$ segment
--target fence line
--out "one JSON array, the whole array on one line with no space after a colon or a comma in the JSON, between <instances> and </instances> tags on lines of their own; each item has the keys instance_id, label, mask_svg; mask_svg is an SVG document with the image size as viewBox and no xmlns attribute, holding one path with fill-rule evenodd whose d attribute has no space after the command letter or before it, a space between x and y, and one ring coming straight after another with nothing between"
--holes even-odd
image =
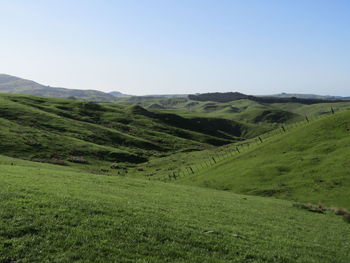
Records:
<instances>
[{"instance_id":1,"label":"fence line","mask_svg":"<svg viewBox=\"0 0 350 263\"><path fill-rule=\"evenodd\" d=\"M302 125L307 125L315 121L330 115L334 115L336 112L331 106L330 112L320 115L312 117L306 116L304 120L295 123L287 124L282 124L277 128L260 135L256 137L240 143L234 143L230 145L222 146L219 152L213 153L206 158L201 162L194 164L181 167L177 170L173 170L168 173L164 173L162 176L158 176L154 177L149 175L144 175L150 180L156 180L166 182L175 181L180 178L187 176L198 174L198 172L214 166L222 162L235 155L242 153L245 149L249 149L252 145L258 146L273 138L286 133Z\"/></svg>"}]
</instances>

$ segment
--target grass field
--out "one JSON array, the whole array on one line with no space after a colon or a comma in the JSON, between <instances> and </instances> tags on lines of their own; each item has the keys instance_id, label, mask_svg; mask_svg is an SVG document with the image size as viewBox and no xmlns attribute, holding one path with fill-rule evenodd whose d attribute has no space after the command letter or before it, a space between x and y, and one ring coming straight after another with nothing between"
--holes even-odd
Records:
<instances>
[{"instance_id":1,"label":"grass field","mask_svg":"<svg viewBox=\"0 0 350 263\"><path fill-rule=\"evenodd\" d=\"M57 99L20 95L0 94L0 147L1 153L10 156L36 161L75 166L80 165L82 169L96 172L100 171L119 172L110 170L111 164L117 162L121 168L131 167L138 163L144 163L148 161L172 159L176 156L179 160L188 159L188 151L193 153L193 159L204 155L205 151L197 155L196 151L215 150L218 146L249 139L275 128L282 122L292 123L303 118L299 113L294 113L273 107L246 100L237 101L232 104L228 103L221 103L201 102L192 107L188 107L192 102L184 98L162 99L156 99L165 106L163 110L147 110L137 105L99 104L70 100ZM70 160L80 159L85 160L83 164L72 163ZM317 108L324 109L329 106L322 105ZM294 107L294 111L302 106Z\"/></svg>"},{"instance_id":2,"label":"grass field","mask_svg":"<svg viewBox=\"0 0 350 263\"><path fill-rule=\"evenodd\" d=\"M311 212L300 204L306 202L349 209L350 169L348 158L350 154L350 111L343 110L350 106L346 103L331 105L334 109L343 111L329 116L329 104L302 105L292 104L265 105L245 100L237 101L232 104L203 102L187 107L192 102L180 98L153 101L148 110L137 105L98 104L67 100L15 95L0 95L0 262L178 262L350 262L350 224L331 211ZM195 173L164 182L158 180L189 166L194 166ZM275 130L268 134L264 133L282 125L286 125L287 133ZM310 116L310 123L306 123L304 115ZM302 120L305 124L299 125L292 124ZM234 150L234 154L227 155L227 150ZM257 135L261 135L263 141L258 141ZM154 106L157 101L162 107Z\"/></svg>"},{"instance_id":3,"label":"grass field","mask_svg":"<svg viewBox=\"0 0 350 263\"><path fill-rule=\"evenodd\" d=\"M293 207L293 203L274 199L239 195L222 191L179 185L151 182L120 177L110 177L85 173L68 167L58 170L53 165L28 162L0 156L0 262L245 262L350 262L349 244L350 226L339 217L330 213L322 214L313 213Z\"/></svg>"}]
</instances>

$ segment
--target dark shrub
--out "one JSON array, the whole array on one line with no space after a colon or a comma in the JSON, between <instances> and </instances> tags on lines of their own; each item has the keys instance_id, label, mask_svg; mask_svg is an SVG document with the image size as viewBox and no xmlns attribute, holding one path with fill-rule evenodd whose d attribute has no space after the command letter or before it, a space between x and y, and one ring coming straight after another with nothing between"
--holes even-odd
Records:
<instances>
[{"instance_id":1,"label":"dark shrub","mask_svg":"<svg viewBox=\"0 0 350 263\"><path fill-rule=\"evenodd\" d=\"M347 214L343 215L343 219L347 222L350 223L350 213L348 212Z\"/></svg>"},{"instance_id":2,"label":"dark shrub","mask_svg":"<svg viewBox=\"0 0 350 263\"><path fill-rule=\"evenodd\" d=\"M314 205L309 203L307 204L293 204L293 206L298 208L307 210L311 212L322 213L323 213L328 210L327 208L322 205Z\"/></svg>"},{"instance_id":3,"label":"dark shrub","mask_svg":"<svg viewBox=\"0 0 350 263\"><path fill-rule=\"evenodd\" d=\"M37 147L37 146L41 146L41 143L35 140L27 140L25 143L30 146Z\"/></svg>"},{"instance_id":4,"label":"dark shrub","mask_svg":"<svg viewBox=\"0 0 350 263\"><path fill-rule=\"evenodd\" d=\"M49 163L59 165L67 166L68 164L64 162L64 160L53 158L54 159L50 159L49 162Z\"/></svg>"},{"instance_id":5,"label":"dark shrub","mask_svg":"<svg viewBox=\"0 0 350 263\"><path fill-rule=\"evenodd\" d=\"M112 169L120 169L121 167L116 163L112 163L110 167Z\"/></svg>"}]
</instances>

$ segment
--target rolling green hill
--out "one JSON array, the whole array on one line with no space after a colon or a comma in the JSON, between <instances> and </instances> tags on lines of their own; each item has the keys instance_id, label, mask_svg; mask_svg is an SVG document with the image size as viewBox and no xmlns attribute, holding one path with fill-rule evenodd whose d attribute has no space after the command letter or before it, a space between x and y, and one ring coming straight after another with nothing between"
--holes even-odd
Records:
<instances>
[{"instance_id":1,"label":"rolling green hill","mask_svg":"<svg viewBox=\"0 0 350 263\"><path fill-rule=\"evenodd\" d=\"M348 109L350 109L350 102L338 102L336 103L322 103L318 104L308 105L297 103L277 103L271 104L272 107L294 113L298 115L305 116L314 117L323 115L329 113L332 107L335 110L340 111Z\"/></svg>"},{"instance_id":2,"label":"rolling green hill","mask_svg":"<svg viewBox=\"0 0 350 263\"><path fill-rule=\"evenodd\" d=\"M276 124L283 123L291 123L302 120L307 116L311 117L315 117L329 112L331 108L338 110L350 108L350 102L346 101L310 104L305 104L296 102L278 103L264 103L247 99L242 99L229 102L195 101L184 98L174 98L170 99L158 98L151 98L147 99L144 97L138 101L134 101L132 97L127 99L119 99L118 103L129 105L138 105L158 112L169 113L175 113L186 117L197 116L206 117L223 118L242 122L248 124L254 125L259 124L255 129L259 129L259 127L276 127Z\"/></svg>"},{"instance_id":3,"label":"rolling green hill","mask_svg":"<svg viewBox=\"0 0 350 263\"><path fill-rule=\"evenodd\" d=\"M253 195L270 196L304 202L320 203L330 206L336 206L350 208L349 190L350 186L350 110L321 118L307 125L299 126L286 133L275 137L232 157L228 158L223 162L217 164L195 176L188 177L180 181L183 183L202 186Z\"/></svg>"},{"instance_id":4,"label":"rolling green hill","mask_svg":"<svg viewBox=\"0 0 350 263\"><path fill-rule=\"evenodd\" d=\"M296 103L266 104L248 100L240 100L228 103L195 102L182 98L159 98L136 105L132 104L97 103L20 95L0 94L0 262L247 262L350 262L348 237L350 233L349 223L329 210L321 211L299 204L308 202L349 209L350 169L348 158L350 154L350 111L346 110L333 115L321 116L330 110L328 104L303 105ZM219 156L231 148L256 141L255 137L280 126L304 119L304 115L323 117L304 125L295 127L249 147L241 147L241 152L222 158L203 168L200 163L215 154ZM166 183L156 181L178 169L194 164L201 169ZM349 103L331 104L336 110L349 108Z\"/></svg>"},{"instance_id":5,"label":"rolling green hill","mask_svg":"<svg viewBox=\"0 0 350 263\"><path fill-rule=\"evenodd\" d=\"M262 103L288 103L290 102L295 103L310 104L325 103L336 102L340 102L344 99L334 97L330 97L326 98L326 97L319 98L315 97L310 98L309 94L304 97L299 96L297 97L265 96L258 96L248 95L237 92L231 92L221 93L218 92L214 93L207 93L192 95L188 95L189 99L197 101L225 102L235 101L237 100L246 99Z\"/></svg>"},{"instance_id":6,"label":"rolling green hill","mask_svg":"<svg viewBox=\"0 0 350 263\"><path fill-rule=\"evenodd\" d=\"M123 177L110 177L86 173L67 167L57 168L53 165L36 163L0 156L0 262L199 262L285 262L326 263L330 262L347 263L350 259L348 238L350 234L350 225L332 213L318 214L294 207L292 202L274 199L240 195L216 190L130 179Z\"/></svg>"},{"instance_id":7,"label":"rolling green hill","mask_svg":"<svg viewBox=\"0 0 350 263\"><path fill-rule=\"evenodd\" d=\"M345 100L349 100L350 98L350 97L335 96L325 95L307 94L289 93L282 93L278 94L275 94L270 96L282 98L289 98L294 97L298 98L311 99L324 99L329 100L327 99Z\"/></svg>"},{"instance_id":8,"label":"rolling green hill","mask_svg":"<svg viewBox=\"0 0 350 263\"><path fill-rule=\"evenodd\" d=\"M0 92L4 93L19 94L26 94L31 95L58 98L72 98L80 100L91 101L100 101L98 102L107 101L112 101L116 99L115 95L120 96L124 95L116 92L112 92L111 94L96 90L83 90L60 88L56 88L42 85L33 81L20 78L4 74L0 74Z\"/></svg>"},{"instance_id":9,"label":"rolling green hill","mask_svg":"<svg viewBox=\"0 0 350 263\"><path fill-rule=\"evenodd\" d=\"M66 160L81 157L89 163L103 162L108 166L113 162L126 162L133 163L146 162L148 158L167 155L180 151L194 151L227 144L242 138L254 136L262 130L253 130L251 126L235 121L219 118L190 117L186 118L172 113L155 113L138 106L126 106L114 104L100 104L70 100L54 99L21 95L11 95L1 94L0 99L0 147L1 153L10 156L26 158L33 160L66 164Z\"/></svg>"}]
</instances>

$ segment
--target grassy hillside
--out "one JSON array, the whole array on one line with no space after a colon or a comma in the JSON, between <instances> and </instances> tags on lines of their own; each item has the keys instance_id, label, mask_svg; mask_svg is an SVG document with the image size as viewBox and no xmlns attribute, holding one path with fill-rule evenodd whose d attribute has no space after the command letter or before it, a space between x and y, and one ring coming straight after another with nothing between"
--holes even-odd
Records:
<instances>
[{"instance_id":1,"label":"grassy hillside","mask_svg":"<svg viewBox=\"0 0 350 263\"><path fill-rule=\"evenodd\" d=\"M160 112L176 113L186 117L195 116L212 117L223 118L242 122L254 126L254 129L258 129L264 127L274 127L280 123L292 123L303 119L307 116L312 117L322 115L329 112L332 107L335 110L342 110L350 107L350 102L317 103L311 105L293 102L285 103L263 103L246 99L243 99L225 103L204 101L204 102L190 100L183 98L164 99L156 98L140 101L136 104ZM119 100L118 102L133 106L136 102L131 99Z\"/></svg>"},{"instance_id":2,"label":"grassy hillside","mask_svg":"<svg viewBox=\"0 0 350 263\"><path fill-rule=\"evenodd\" d=\"M350 98L350 97L335 96L325 95L307 94L289 93L279 93L281 94L276 94L272 95L273 97L286 98L296 97L297 98L314 99L327 99L325 100L334 99L340 99L349 100Z\"/></svg>"},{"instance_id":3,"label":"grassy hillside","mask_svg":"<svg viewBox=\"0 0 350 263\"><path fill-rule=\"evenodd\" d=\"M240 154L230 158L201 172L200 175L189 177L181 181L184 183L254 195L271 196L305 202L320 203L330 206L336 206L350 208L349 190L350 186L350 111L345 111L321 118L307 125L297 127L283 135L279 135Z\"/></svg>"},{"instance_id":4,"label":"grassy hillside","mask_svg":"<svg viewBox=\"0 0 350 263\"><path fill-rule=\"evenodd\" d=\"M350 225L332 213L319 214L293 207L292 202L266 198L238 195L227 192L208 189L130 179L122 177L111 177L83 173L68 167L57 168L52 165L29 162L0 156L0 262L245 262L342 262L347 263L350 259L348 239L350 232Z\"/></svg>"},{"instance_id":5,"label":"grassy hillside","mask_svg":"<svg viewBox=\"0 0 350 263\"><path fill-rule=\"evenodd\" d=\"M20 78L4 74L0 74L0 92L4 93L19 94L27 94L37 96L51 97L58 98L67 98L72 97L80 100L95 101L111 101L115 100L115 95L96 90L83 90L60 88L56 88L42 85L33 81Z\"/></svg>"},{"instance_id":6,"label":"grassy hillside","mask_svg":"<svg viewBox=\"0 0 350 263\"><path fill-rule=\"evenodd\" d=\"M107 169L112 162L122 162L137 163L147 161L149 157L157 157L171 154L175 152L199 150L227 144L246 137L254 136L257 132L248 125L238 122L221 118L190 117L186 118L175 114L155 113L138 106L129 106L113 104L104 105L86 102L19 95L11 95L1 94L0 99L0 151L5 155L55 163L68 164L66 160L81 156L89 163L104 162Z\"/></svg>"},{"instance_id":7,"label":"grassy hillside","mask_svg":"<svg viewBox=\"0 0 350 263\"><path fill-rule=\"evenodd\" d=\"M296 103L280 103L272 104L272 106L276 108L285 110L299 115L313 117L323 115L329 113L331 108L332 108L337 111L341 111L346 109L350 109L350 103L348 102L340 102L336 103L325 103L309 105L302 104Z\"/></svg>"},{"instance_id":8,"label":"grassy hillside","mask_svg":"<svg viewBox=\"0 0 350 263\"><path fill-rule=\"evenodd\" d=\"M233 104L216 104L200 103L195 105L196 111L183 112L180 105L177 110L148 110L139 106L132 106L113 104L98 104L71 100L53 99L20 95L9 95L1 94L0 99L0 150L3 155L82 168L88 171L113 175L127 173L131 176L142 177L151 175L155 178L165 176L172 172L193 165L201 166L213 154L226 149L215 146L226 145L233 142L246 143L246 138L251 138L277 126L281 123L289 123L305 118L300 114L291 112L303 109L316 116L330 109L322 104L306 106L296 104L274 105L266 105L246 100L237 101ZM233 158L231 164L215 167L207 172L203 171L203 176L194 179L191 183L250 194L269 195L298 200L320 201L348 207L347 198L343 194L347 185L341 186L338 179L334 179L334 186L323 178L323 166L332 161L330 156L322 157L321 161L310 164L306 162L299 163L298 156L305 155L315 159L318 155L310 151L326 142L330 143L324 147L335 148L333 144L340 146L334 150L344 162L345 158L341 151L346 145L339 139L327 140L327 133L336 131L325 126L317 126L313 128L314 123L307 129L302 128L261 146L262 157L243 154L238 158ZM296 174L296 178L300 178L301 174L317 174L320 169L321 183L317 183L318 178L309 177L304 181L284 182L285 178L290 178ZM315 187L319 184L320 192L316 189L311 198L305 195L310 184ZM301 144L299 151L290 150L290 155L279 149ZM335 109L348 107L348 103L332 105ZM229 114L234 114L239 121L221 117ZM344 170L341 166L334 168L341 174ZM323 188L328 194L327 200L323 195ZM232 170L237 171L237 176L232 177ZM304 193L294 192L300 188ZM318 130L325 136L319 137ZM346 140L347 133L342 134ZM209 112L210 107L216 109Z\"/></svg>"},{"instance_id":9,"label":"grassy hillside","mask_svg":"<svg viewBox=\"0 0 350 263\"><path fill-rule=\"evenodd\" d=\"M350 154L350 110L323 117L306 125L299 126L261 142L254 137L279 126L322 114L331 110L327 104L304 105L295 103L265 104L248 100L240 100L228 103L195 102L182 98L157 98L135 105L105 104L19 95L0 94L0 262L246 262L350 262L349 242L350 225L332 212L314 213L301 208L293 202L310 202L350 209L350 168L348 158ZM195 175L189 173L173 181L179 184L163 183L156 180L193 163L197 165ZM256 141L255 145L241 147L241 152L221 158L228 149ZM330 106L337 110L349 107L347 102ZM209 165L201 166L214 155L219 157ZM23 159L59 164L62 166L27 161Z\"/></svg>"},{"instance_id":10,"label":"grassy hillside","mask_svg":"<svg viewBox=\"0 0 350 263\"><path fill-rule=\"evenodd\" d=\"M306 116L318 116L329 112L331 107L338 110L350 108L350 101L311 104L311 105L296 102L280 103L264 103L247 99L242 99L229 102L195 101L184 98L170 98L148 97L131 97L118 99L118 103L129 105L138 105L147 108L157 110L160 112L175 112L184 116L194 116L217 117L240 121L254 124L258 123L262 125L286 122L293 122L302 119ZM262 119L258 119L262 115L268 115L270 118Z\"/></svg>"},{"instance_id":11,"label":"grassy hillside","mask_svg":"<svg viewBox=\"0 0 350 263\"><path fill-rule=\"evenodd\" d=\"M193 95L188 95L189 99L197 101L225 102L236 101L236 100L247 99L258 102L263 103L286 103L290 102L294 103L311 104L322 103L337 102L341 102L343 99L331 98L325 98L319 99L315 97L311 98L307 97L302 98L301 96L293 97L268 96L258 96L248 95L237 92L231 92L221 93L215 92L217 93L205 93Z\"/></svg>"},{"instance_id":12,"label":"grassy hillside","mask_svg":"<svg viewBox=\"0 0 350 263\"><path fill-rule=\"evenodd\" d=\"M198 117L209 118L223 118L241 123L248 127L247 132L247 137L255 136L275 128L281 123L291 123L303 119L304 117L298 113L290 112L279 107L275 107L269 104L264 104L245 99L227 103L211 102L201 102L193 101L183 98L179 98L175 99L161 99L146 101L138 104L149 109L161 113L175 113L184 117L191 118Z\"/></svg>"}]
</instances>

